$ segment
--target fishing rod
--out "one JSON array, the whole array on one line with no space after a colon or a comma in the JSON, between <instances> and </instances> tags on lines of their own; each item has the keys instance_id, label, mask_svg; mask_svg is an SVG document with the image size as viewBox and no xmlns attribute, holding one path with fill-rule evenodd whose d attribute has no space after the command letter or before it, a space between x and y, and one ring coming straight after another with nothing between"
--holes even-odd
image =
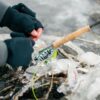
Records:
<instances>
[{"instance_id":1,"label":"fishing rod","mask_svg":"<svg viewBox=\"0 0 100 100\"><path fill-rule=\"evenodd\" d=\"M53 51L65 43L73 40L85 33L90 32L92 28L98 25L99 23L100 25L100 21L97 22L91 25L87 25L69 34L53 42L51 45L44 49L40 51L39 51L37 55L35 55L34 60L35 61L38 63L38 62L46 59L52 55Z\"/></svg>"}]
</instances>

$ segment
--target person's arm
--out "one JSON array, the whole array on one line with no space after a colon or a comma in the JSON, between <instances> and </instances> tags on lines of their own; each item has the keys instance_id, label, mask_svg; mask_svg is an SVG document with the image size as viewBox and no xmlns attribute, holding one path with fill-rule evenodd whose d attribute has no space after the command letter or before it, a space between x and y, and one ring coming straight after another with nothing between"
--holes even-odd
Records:
<instances>
[{"instance_id":1,"label":"person's arm","mask_svg":"<svg viewBox=\"0 0 100 100\"><path fill-rule=\"evenodd\" d=\"M9 6L8 8L7 6L5 13L4 13L2 18L0 22L0 27L7 27L13 31L16 32L24 33L26 36L33 36L33 39L36 40L38 39L43 31L43 26L39 20L37 20L37 19L34 15L33 17L34 13L34 11L32 14L32 11L28 9L25 13L25 10L20 11L20 10L15 7L13 7ZM2 3L1 4L3 7ZM30 13L31 11L31 15Z\"/></svg>"},{"instance_id":2,"label":"person's arm","mask_svg":"<svg viewBox=\"0 0 100 100\"><path fill-rule=\"evenodd\" d=\"M6 42L0 41L0 67L5 65L7 61L8 55L7 45L4 43Z\"/></svg>"},{"instance_id":3,"label":"person's arm","mask_svg":"<svg viewBox=\"0 0 100 100\"><path fill-rule=\"evenodd\" d=\"M41 23L36 19L36 13L29 8L24 4L23 3L19 3L19 4L13 6L12 8L13 8L20 12L21 13L25 14L30 15L34 22L34 18L37 22L37 24L35 28L35 30L34 28L30 34L32 35L32 37L35 41L40 37L42 32L43 32L43 27L41 27Z\"/></svg>"},{"instance_id":4,"label":"person's arm","mask_svg":"<svg viewBox=\"0 0 100 100\"><path fill-rule=\"evenodd\" d=\"M7 61L6 63L10 64L14 69L20 66L23 66L23 68L27 68L32 60L32 54L34 50L33 48L34 44L34 41L32 39L21 37L15 37L17 38L8 39L4 41L7 47L8 54Z\"/></svg>"},{"instance_id":5,"label":"person's arm","mask_svg":"<svg viewBox=\"0 0 100 100\"><path fill-rule=\"evenodd\" d=\"M3 18L9 6L7 5L9 4L5 4L2 0L0 0L0 23Z\"/></svg>"}]
</instances>

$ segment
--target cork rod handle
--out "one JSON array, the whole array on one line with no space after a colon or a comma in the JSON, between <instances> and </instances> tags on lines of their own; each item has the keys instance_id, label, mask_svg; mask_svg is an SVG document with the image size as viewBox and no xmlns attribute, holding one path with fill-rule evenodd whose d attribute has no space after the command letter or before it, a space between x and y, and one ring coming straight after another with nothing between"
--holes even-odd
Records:
<instances>
[{"instance_id":1,"label":"cork rod handle","mask_svg":"<svg viewBox=\"0 0 100 100\"><path fill-rule=\"evenodd\" d=\"M57 48L64 44L65 43L69 41L73 40L83 34L90 31L91 30L89 25L84 27L83 27L72 33L71 33L64 37L60 39L55 41L56 42L53 42L52 46L53 48Z\"/></svg>"}]
</instances>

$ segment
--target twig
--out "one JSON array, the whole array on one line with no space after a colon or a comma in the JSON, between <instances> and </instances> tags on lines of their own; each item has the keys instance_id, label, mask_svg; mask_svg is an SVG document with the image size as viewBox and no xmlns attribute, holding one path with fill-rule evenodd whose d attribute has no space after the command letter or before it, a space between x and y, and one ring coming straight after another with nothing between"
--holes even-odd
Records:
<instances>
[{"instance_id":1,"label":"twig","mask_svg":"<svg viewBox=\"0 0 100 100\"><path fill-rule=\"evenodd\" d=\"M40 85L38 88L49 85L50 83L51 82L47 82L47 83Z\"/></svg>"},{"instance_id":2,"label":"twig","mask_svg":"<svg viewBox=\"0 0 100 100\"><path fill-rule=\"evenodd\" d=\"M34 95L35 100L39 100L38 99L35 94L34 87L32 87L33 97Z\"/></svg>"},{"instance_id":3,"label":"twig","mask_svg":"<svg viewBox=\"0 0 100 100\"><path fill-rule=\"evenodd\" d=\"M52 89L53 85L53 80L54 76L53 73L53 69L52 72L52 76L50 84L50 87L45 97L45 100L47 100Z\"/></svg>"},{"instance_id":4,"label":"twig","mask_svg":"<svg viewBox=\"0 0 100 100\"><path fill-rule=\"evenodd\" d=\"M64 57L69 59L73 59L77 61L78 61L75 56L71 55L72 54L68 54L61 48L58 49L58 50Z\"/></svg>"},{"instance_id":5,"label":"twig","mask_svg":"<svg viewBox=\"0 0 100 100\"><path fill-rule=\"evenodd\" d=\"M18 78L16 76L15 78L11 78L13 79L7 81L6 84L9 83L16 81Z\"/></svg>"},{"instance_id":6,"label":"twig","mask_svg":"<svg viewBox=\"0 0 100 100\"><path fill-rule=\"evenodd\" d=\"M14 86L12 85L13 86L9 86L1 90L0 93L4 92L12 88Z\"/></svg>"},{"instance_id":7,"label":"twig","mask_svg":"<svg viewBox=\"0 0 100 100\"><path fill-rule=\"evenodd\" d=\"M33 72L32 84L32 89L33 95L35 99L35 100L39 100L38 99L35 94L34 88L34 84L37 80L41 78L42 77L37 77L35 76L34 78L34 74Z\"/></svg>"}]
</instances>

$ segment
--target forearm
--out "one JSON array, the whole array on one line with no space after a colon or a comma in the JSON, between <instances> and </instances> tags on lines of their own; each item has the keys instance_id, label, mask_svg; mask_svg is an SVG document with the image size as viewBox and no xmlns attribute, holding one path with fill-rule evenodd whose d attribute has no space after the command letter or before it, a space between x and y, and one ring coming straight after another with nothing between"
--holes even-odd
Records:
<instances>
[{"instance_id":1,"label":"forearm","mask_svg":"<svg viewBox=\"0 0 100 100\"><path fill-rule=\"evenodd\" d=\"M1 66L5 65L7 60L8 54L8 52L6 44L2 41L0 41L0 66Z\"/></svg>"},{"instance_id":2,"label":"forearm","mask_svg":"<svg viewBox=\"0 0 100 100\"><path fill-rule=\"evenodd\" d=\"M0 23L3 17L6 12L6 11L8 8L9 7L8 4L4 3L3 0L0 0Z\"/></svg>"}]
</instances>

